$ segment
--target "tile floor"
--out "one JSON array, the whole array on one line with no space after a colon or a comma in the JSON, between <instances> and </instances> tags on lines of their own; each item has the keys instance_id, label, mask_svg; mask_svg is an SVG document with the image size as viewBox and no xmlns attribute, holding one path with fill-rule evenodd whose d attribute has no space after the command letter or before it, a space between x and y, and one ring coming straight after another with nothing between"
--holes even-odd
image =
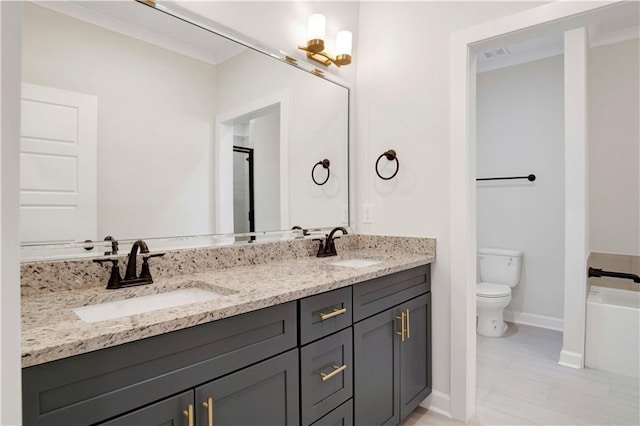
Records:
<instances>
[{"instance_id":1,"label":"tile floor","mask_svg":"<svg viewBox=\"0 0 640 426\"><path fill-rule=\"evenodd\" d=\"M501 339L478 336L477 365L477 414L468 423L474 425L640 425L640 380L592 369L578 370L560 366L557 362L562 344L562 332L510 323L507 333ZM419 407L402 423L402 426L445 425L458 425L465 424Z\"/></svg>"}]
</instances>

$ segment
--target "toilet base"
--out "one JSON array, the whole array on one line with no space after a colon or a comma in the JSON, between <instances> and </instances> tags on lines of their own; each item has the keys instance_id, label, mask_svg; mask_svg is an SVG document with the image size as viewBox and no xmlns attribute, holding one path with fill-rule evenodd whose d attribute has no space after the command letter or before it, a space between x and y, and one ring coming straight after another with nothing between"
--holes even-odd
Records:
<instances>
[{"instance_id":1,"label":"toilet base","mask_svg":"<svg viewBox=\"0 0 640 426\"><path fill-rule=\"evenodd\" d=\"M480 335L490 337L501 337L506 331L508 327L503 318L503 310L507 307L511 300L510 294L508 297L490 298L476 297L478 318L477 321L477 333Z\"/></svg>"},{"instance_id":2,"label":"toilet base","mask_svg":"<svg viewBox=\"0 0 640 426\"><path fill-rule=\"evenodd\" d=\"M487 337L500 337L507 331L508 327L507 323L503 321L501 323L502 325L500 327L500 322L496 320L492 320L489 322L483 322L481 327L480 318L478 321L477 334Z\"/></svg>"},{"instance_id":3,"label":"toilet base","mask_svg":"<svg viewBox=\"0 0 640 426\"><path fill-rule=\"evenodd\" d=\"M508 325L504 320L502 315L503 309L496 310L478 310L478 322L477 331L479 335L490 337L500 337L507 331Z\"/></svg>"}]
</instances>

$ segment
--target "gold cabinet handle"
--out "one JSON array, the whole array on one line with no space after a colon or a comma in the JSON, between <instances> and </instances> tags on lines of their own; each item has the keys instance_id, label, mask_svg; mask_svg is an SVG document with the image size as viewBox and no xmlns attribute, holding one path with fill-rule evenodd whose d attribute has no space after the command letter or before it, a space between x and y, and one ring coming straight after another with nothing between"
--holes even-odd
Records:
<instances>
[{"instance_id":1,"label":"gold cabinet handle","mask_svg":"<svg viewBox=\"0 0 640 426\"><path fill-rule=\"evenodd\" d=\"M193 408L194 408L192 404L188 404L188 409L183 411L183 415L188 418L188 426L194 426L194 417Z\"/></svg>"},{"instance_id":2,"label":"gold cabinet handle","mask_svg":"<svg viewBox=\"0 0 640 426\"><path fill-rule=\"evenodd\" d=\"M334 365L333 368L335 370L330 373L320 373L320 374L322 381L325 381L333 377L347 368L346 363L345 365L339 366Z\"/></svg>"},{"instance_id":3,"label":"gold cabinet handle","mask_svg":"<svg viewBox=\"0 0 640 426\"><path fill-rule=\"evenodd\" d=\"M213 426L213 398L208 396L207 401L206 401L202 403L203 407L207 408L207 412L208 426Z\"/></svg>"},{"instance_id":4,"label":"gold cabinet handle","mask_svg":"<svg viewBox=\"0 0 640 426\"><path fill-rule=\"evenodd\" d=\"M406 326L407 338L410 338L410 322L409 309L407 309L406 312Z\"/></svg>"},{"instance_id":5,"label":"gold cabinet handle","mask_svg":"<svg viewBox=\"0 0 640 426\"><path fill-rule=\"evenodd\" d=\"M343 314L347 312L346 308L339 309L335 308L337 309L333 309L333 311L329 313L319 313L320 318L324 321L324 320Z\"/></svg>"},{"instance_id":6,"label":"gold cabinet handle","mask_svg":"<svg viewBox=\"0 0 640 426\"><path fill-rule=\"evenodd\" d=\"M404 342L405 338L405 319L406 313L402 311L400 316L396 316L395 318L401 320L401 331L396 331L396 334L401 336L401 341Z\"/></svg>"}]
</instances>

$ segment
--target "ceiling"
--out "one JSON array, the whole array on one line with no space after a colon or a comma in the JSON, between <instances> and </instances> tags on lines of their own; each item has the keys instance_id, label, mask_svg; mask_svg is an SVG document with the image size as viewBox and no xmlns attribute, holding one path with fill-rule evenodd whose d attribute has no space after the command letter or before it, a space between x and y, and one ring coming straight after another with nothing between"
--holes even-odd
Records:
<instances>
[{"instance_id":1,"label":"ceiling","mask_svg":"<svg viewBox=\"0 0 640 426\"><path fill-rule=\"evenodd\" d=\"M476 57L477 72L484 72L563 54L564 50L564 33L559 33L507 45L480 52ZM632 39L640 37L640 2L626 2L620 7L616 7L605 10L601 13L595 14L588 26L589 46L593 47Z\"/></svg>"}]
</instances>

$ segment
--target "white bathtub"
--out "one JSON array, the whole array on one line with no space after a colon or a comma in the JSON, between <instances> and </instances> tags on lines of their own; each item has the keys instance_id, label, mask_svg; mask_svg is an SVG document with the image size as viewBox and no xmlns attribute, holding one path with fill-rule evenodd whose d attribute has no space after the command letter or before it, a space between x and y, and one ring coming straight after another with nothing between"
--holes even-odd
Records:
<instances>
[{"instance_id":1,"label":"white bathtub","mask_svg":"<svg viewBox=\"0 0 640 426\"><path fill-rule=\"evenodd\" d=\"M591 286L587 301L586 324L585 363L588 367L640 378L640 292L595 286Z\"/></svg>"}]
</instances>

